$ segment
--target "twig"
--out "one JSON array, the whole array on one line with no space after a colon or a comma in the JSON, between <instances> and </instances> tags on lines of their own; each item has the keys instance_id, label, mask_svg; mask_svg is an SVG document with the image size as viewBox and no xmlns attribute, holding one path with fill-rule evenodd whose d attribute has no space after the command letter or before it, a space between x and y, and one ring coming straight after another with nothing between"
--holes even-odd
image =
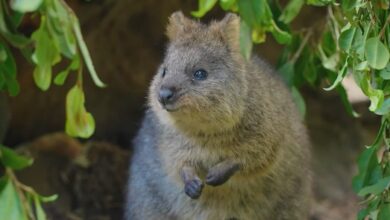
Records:
<instances>
[{"instance_id":1,"label":"twig","mask_svg":"<svg viewBox=\"0 0 390 220\"><path fill-rule=\"evenodd\" d=\"M31 210L31 208L22 190L32 193L35 193L35 191L31 188L27 186L26 186L19 182L14 173L10 168L6 168L6 172L15 186L15 190L16 190L19 197L22 202L23 208L25 211L25 212L31 220L35 220L35 216L33 214Z\"/></svg>"},{"instance_id":2,"label":"twig","mask_svg":"<svg viewBox=\"0 0 390 220\"><path fill-rule=\"evenodd\" d=\"M300 56L309 39L309 38L312 34L312 30L308 30L308 31L303 40L298 49L293 56L291 60L291 62L295 63L296 61Z\"/></svg>"},{"instance_id":3,"label":"twig","mask_svg":"<svg viewBox=\"0 0 390 220\"><path fill-rule=\"evenodd\" d=\"M379 34L379 38L380 36L381 40L384 36L385 31L387 26L390 22L390 13L386 19L385 23L382 28Z\"/></svg>"},{"instance_id":4,"label":"twig","mask_svg":"<svg viewBox=\"0 0 390 220\"><path fill-rule=\"evenodd\" d=\"M338 22L333 12L332 6L328 6L328 16L330 20L330 24L333 25L332 31L334 31L335 39L338 39L340 35L339 30ZM337 43L336 46L338 46Z\"/></svg>"},{"instance_id":5,"label":"twig","mask_svg":"<svg viewBox=\"0 0 390 220\"><path fill-rule=\"evenodd\" d=\"M369 12L369 16L371 20L371 22L374 26L376 23L376 17L374 12L372 8L372 5L370 1L368 1L369 3L368 2L368 6L367 8Z\"/></svg>"}]
</instances>

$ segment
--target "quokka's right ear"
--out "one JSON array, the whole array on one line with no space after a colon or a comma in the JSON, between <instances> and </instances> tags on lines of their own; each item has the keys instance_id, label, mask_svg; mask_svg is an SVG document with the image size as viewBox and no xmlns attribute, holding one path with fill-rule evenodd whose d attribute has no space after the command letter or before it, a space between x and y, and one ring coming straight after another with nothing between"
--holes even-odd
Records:
<instances>
[{"instance_id":1,"label":"quokka's right ear","mask_svg":"<svg viewBox=\"0 0 390 220\"><path fill-rule=\"evenodd\" d=\"M180 11L175 11L169 18L169 20L167 28L166 33L169 39L172 40L176 39L178 35L185 33L194 28L198 26L197 22L184 16L184 14Z\"/></svg>"}]
</instances>

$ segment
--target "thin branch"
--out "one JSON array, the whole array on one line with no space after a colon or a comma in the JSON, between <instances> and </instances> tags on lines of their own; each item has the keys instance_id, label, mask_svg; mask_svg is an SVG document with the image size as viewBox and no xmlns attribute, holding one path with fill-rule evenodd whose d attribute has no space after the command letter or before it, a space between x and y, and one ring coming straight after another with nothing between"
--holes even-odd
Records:
<instances>
[{"instance_id":1,"label":"thin branch","mask_svg":"<svg viewBox=\"0 0 390 220\"><path fill-rule=\"evenodd\" d=\"M19 182L14 173L10 168L6 168L6 172L15 186L15 189L22 203L22 206L25 212L31 220L35 220L35 216L33 214L30 206L25 195L22 190L23 190L35 193L30 187L26 186ZM27 189L29 190L24 190Z\"/></svg>"},{"instance_id":2,"label":"thin branch","mask_svg":"<svg viewBox=\"0 0 390 220\"><path fill-rule=\"evenodd\" d=\"M368 2L368 4L367 8L369 12L369 16L371 20L371 22L374 26L376 23L376 19L375 12L373 10L371 2Z\"/></svg>"},{"instance_id":3,"label":"thin branch","mask_svg":"<svg viewBox=\"0 0 390 220\"><path fill-rule=\"evenodd\" d=\"M328 6L328 18L330 21L330 25L333 25L332 32L334 31L335 39L338 39L340 35L339 30L340 29L338 23L338 22L335 16L333 11L332 6ZM336 46L338 47L337 43Z\"/></svg>"},{"instance_id":4,"label":"thin branch","mask_svg":"<svg viewBox=\"0 0 390 220\"><path fill-rule=\"evenodd\" d=\"M387 26L390 22L390 13L386 19L385 23L382 28L379 34L379 38L380 36L381 40L384 36L385 31Z\"/></svg>"},{"instance_id":5,"label":"thin branch","mask_svg":"<svg viewBox=\"0 0 390 220\"><path fill-rule=\"evenodd\" d=\"M386 128L383 133L383 139L386 146L386 149L389 150L390 148L390 144L387 138L386 133Z\"/></svg>"},{"instance_id":6,"label":"thin branch","mask_svg":"<svg viewBox=\"0 0 390 220\"><path fill-rule=\"evenodd\" d=\"M295 63L300 56L309 39L312 34L312 30L308 30L308 31L303 40L298 49L293 56L291 60L291 62Z\"/></svg>"}]
</instances>

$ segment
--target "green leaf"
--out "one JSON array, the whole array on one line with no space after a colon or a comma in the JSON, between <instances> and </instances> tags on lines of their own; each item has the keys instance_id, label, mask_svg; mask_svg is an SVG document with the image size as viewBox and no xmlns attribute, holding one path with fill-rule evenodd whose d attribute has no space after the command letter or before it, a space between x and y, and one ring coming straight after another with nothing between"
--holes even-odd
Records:
<instances>
[{"instance_id":1,"label":"green leaf","mask_svg":"<svg viewBox=\"0 0 390 220\"><path fill-rule=\"evenodd\" d=\"M66 69L62 71L55 77L54 82L57 85L62 85L66 82L65 81L71 70L77 70L80 66L80 58L77 54L73 59L71 63Z\"/></svg>"},{"instance_id":2,"label":"green leaf","mask_svg":"<svg viewBox=\"0 0 390 220\"><path fill-rule=\"evenodd\" d=\"M245 21L241 20L240 21L240 48L241 52L247 60L249 60L251 56L252 48L251 28L247 25Z\"/></svg>"},{"instance_id":3,"label":"green leaf","mask_svg":"<svg viewBox=\"0 0 390 220\"><path fill-rule=\"evenodd\" d=\"M0 44L0 63L5 62L7 59L7 52L2 44Z\"/></svg>"},{"instance_id":4,"label":"green leaf","mask_svg":"<svg viewBox=\"0 0 390 220\"><path fill-rule=\"evenodd\" d=\"M61 58L58 47L52 39L47 29L46 23L46 19L43 15L40 28L32 34L32 38L35 43L35 50L32 56L32 60L36 65L36 67L33 74L35 82L41 90L46 91L49 87L51 83L52 73L52 66L59 62Z\"/></svg>"},{"instance_id":5,"label":"green leaf","mask_svg":"<svg viewBox=\"0 0 390 220\"><path fill-rule=\"evenodd\" d=\"M34 200L35 212L37 219L38 220L46 220L46 215L42 208L40 200L38 196L34 196Z\"/></svg>"},{"instance_id":6,"label":"green leaf","mask_svg":"<svg viewBox=\"0 0 390 220\"><path fill-rule=\"evenodd\" d=\"M230 9L232 9L236 2L236 0L220 0L219 3L222 9L226 11Z\"/></svg>"},{"instance_id":7,"label":"green leaf","mask_svg":"<svg viewBox=\"0 0 390 220\"><path fill-rule=\"evenodd\" d=\"M361 196L365 196L369 194L379 195L380 194L386 189L388 189L390 184L390 177L385 177L387 178L380 179L377 183L363 188L359 191L358 195Z\"/></svg>"},{"instance_id":8,"label":"green leaf","mask_svg":"<svg viewBox=\"0 0 390 220\"><path fill-rule=\"evenodd\" d=\"M375 113L379 115L385 115L389 113L390 113L390 99L386 99L381 106L381 107L376 110Z\"/></svg>"},{"instance_id":9,"label":"green leaf","mask_svg":"<svg viewBox=\"0 0 390 220\"><path fill-rule=\"evenodd\" d=\"M329 57L326 55L322 47L322 45L318 45L318 49L319 57L321 61L324 68L333 71L331 72L336 72L338 71L337 66L340 60L340 56L339 53L334 53Z\"/></svg>"},{"instance_id":10,"label":"green leaf","mask_svg":"<svg viewBox=\"0 0 390 220\"><path fill-rule=\"evenodd\" d=\"M18 170L25 168L33 164L33 160L32 158L28 158L24 156L19 155L9 148L5 147L0 145L0 160L4 166L9 167L13 169Z\"/></svg>"},{"instance_id":11,"label":"green leaf","mask_svg":"<svg viewBox=\"0 0 390 220\"><path fill-rule=\"evenodd\" d=\"M390 63L388 63L386 67L379 72L380 76L384 79L386 80L390 80Z\"/></svg>"},{"instance_id":12,"label":"green leaf","mask_svg":"<svg viewBox=\"0 0 390 220\"><path fill-rule=\"evenodd\" d=\"M54 1L53 7L48 9L48 26L51 31L50 31L55 39L58 43L61 52L66 58L72 59L77 53L77 42L75 36L73 32L73 24L72 14L69 14L67 9L63 5L60 1Z\"/></svg>"},{"instance_id":13,"label":"green leaf","mask_svg":"<svg viewBox=\"0 0 390 220\"><path fill-rule=\"evenodd\" d=\"M8 177L7 176L3 176L1 177L0 178L0 194L2 193L4 189L7 185L8 181Z\"/></svg>"},{"instance_id":14,"label":"green leaf","mask_svg":"<svg viewBox=\"0 0 390 220\"><path fill-rule=\"evenodd\" d=\"M294 75L294 63L290 61L285 63L276 71L281 74L282 77L286 83L288 87L292 87L294 82L293 83Z\"/></svg>"},{"instance_id":15,"label":"green leaf","mask_svg":"<svg viewBox=\"0 0 390 220\"><path fill-rule=\"evenodd\" d=\"M357 219L360 220L364 220L365 218L369 213L367 209L363 209L359 211L358 214Z\"/></svg>"},{"instance_id":16,"label":"green leaf","mask_svg":"<svg viewBox=\"0 0 390 220\"><path fill-rule=\"evenodd\" d=\"M45 91L49 89L51 82L51 78L52 74L51 70L52 70L50 65L46 65L42 66L36 66L33 73L34 80L36 84L41 90Z\"/></svg>"},{"instance_id":17,"label":"green leaf","mask_svg":"<svg viewBox=\"0 0 390 220\"><path fill-rule=\"evenodd\" d=\"M43 202L50 202L54 201L58 199L58 195L56 194L50 196L46 196L36 195L38 196L40 201Z\"/></svg>"},{"instance_id":18,"label":"green leaf","mask_svg":"<svg viewBox=\"0 0 390 220\"><path fill-rule=\"evenodd\" d=\"M293 99L296 104L298 108L302 118L304 118L304 117L306 113L306 107L304 99L296 87L292 87L292 95Z\"/></svg>"},{"instance_id":19,"label":"green leaf","mask_svg":"<svg viewBox=\"0 0 390 220\"><path fill-rule=\"evenodd\" d=\"M14 96L18 94L20 90L19 84L16 77L16 64L14 59L9 48L0 42L0 51L6 52L5 53L5 57L6 59L2 62L0 62L0 80L1 78L0 85L5 85L5 86L11 96ZM1 90L3 88L1 87L0 87Z\"/></svg>"},{"instance_id":20,"label":"green leaf","mask_svg":"<svg viewBox=\"0 0 390 220\"><path fill-rule=\"evenodd\" d=\"M305 79L310 85L314 87L318 76L317 70L313 60L313 55L310 50L309 52L303 54L302 58L297 60L300 65L303 65L303 69L302 71Z\"/></svg>"},{"instance_id":21,"label":"green leaf","mask_svg":"<svg viewBox=\"0 0 390 220\"><path fill-rule=\"evenodd\" d=\"M274 21L272 21L272 26L273 28L271 33L278 43L283 44L288 44L290 43L292 39L291 35L287 32L282 30L278 27Z\"/></svg>"},{"instance_id":22,"label":"green leaf","mask_svg":"<svg viewBox=\"0 0 390 220\"><path fill-rule=\"evenodd\" d=\"M5 1L0 1L0 34L12 45L16 47L21 48L25 47L32 42L31 41L31 40L16 31L16 27L9 26L7 20L9 16L6 12L6 5Z\"/></svg>"},{"instance_id":23,"label":"green leaf","mask_svg":"<svg viewBox=\"0 0 390 220\"><path fill-rule=\"evenodd\" d=\"M366 61L364 61L360 63L355 66L354 65L354 70L360 71L364 71L368 70L368 62Z\"/></svg>"},{"instance_id":24,"label":"green leaf","mask_svg":"<svg viewBox=\"0 0 390 220\"><path fill-rule=\"evenodd\" d=\"M384 100L384 95L383 90L375 89L371 86L369 75L365 73L363 73L363 78L362 76L359 82L360 82L360 87L365 95L367 95L371 102L370 107L369 105L369 110L374 112L379 108L380 108Z\"/></svg>"},{"instance_id":25,"label":"green leaf","mask_svg":"<svg viewBox=\"0 0 390 220\"><path fill-rule=\"evenodd\" d=\"M190 13L195 17L199 18L202 17L209 11L213 8L217 1L218 0L198 0L198 11L194 11Z\"/></svg>"},{"instance_id":26,"label":"green leaf","mask_svg":"<svg viewBox=\"0 0 390 220\"><path fill-rule=\"evenodd\" d=\"M357 54L357 56L360 60L364 60L364 53L367 36L366 37L367 33L364 34L364 36L361 28L357 28L355 32L352 44L350 50ZM368 28L367 31L369 31Z\"/></svg>"},{"instance_id":27,"label":"green leaf","mask_svg":"<svg viewBox=\"0 0 390 220\"><path fill-rule=\"evenodd\" d=\"M375 197L377 198L374 198L368 203L366 208L362 210L359 211L358 216L358 220L365 220L365 217L368 216L373 217L375 217L371 219L375 219L376 216L378 212L378 208L380 201L379 197Z\"/></svg>"},{"instance_id":28,"label":"green leaf","mask_svg":"<svg viewBox=\"0 0 390 220\"><path fill-rule=\"evenodd\" d=\"M383 203L385 204L381 205L378 215L378 220L389 220L390 218L390 204L389 202L387 203Z\"/></svg>"},{"instance_id":29,"label":"green leaf","mask_svg":"<svg viewBox=\"0 0 390 220\"><path fill-rule=\"evenodd\" d=\"M54 80L54 84L59 85L63 85L69 73L69 70L67 69L65 70L64 70L59 73L58 74L55 78Z\"/></svg>"},{"instance_id":30,"label":"green leaf","mask_svg":"<svg viewBox=\"0 0 390 220\"><path fill-rule=\"evenodd\" d=\"M389 52L386 46L380 41L379 37L372 37L367 40L365 47L365 53L368 63L372 68L377 69L381 69L385 68L388 63L390 57Z\"/></svg>"},{"instance_id":31,"label":"green leaf","mask_svg":"<svg viewBox=\"0 0 390 220\"><path fill-rule=\"evenodd\" d=\"M23 20L24 16L24 13L16 12L12 13L12 14L10 18L12 22L12 23L16 29L19 25L20 25Z\"/></svg>"},{"instance_id":32,"label":"green leaf","mask_svg":"<svg viewBox=\"0 0 390 220\"><path fill-rule=\"evenodd\" d=\"M272 17L272 13L270 8L269 7L267 0L243 0L245 1L240 0L239 2L238 0L238 7L240 15L245 22L252 28L257 28L264 29L271 28Z\"/></svg>"},{"instance_id":33,"label":"green leaf","mask_svg":"<svg viewBox=\"0 0 390 220\"><path fill-rule=\"evenodd\" d=\"M383 120L381 124L380 128L374 141L372 145L367 147L360 155L358 159L358 167L359 171L358 175L353 178L353 188L355 192L359 192L364 186L375 184L378 180L382 178L382 171L380 166L378 160L376 153L380 143L384 131L387 126L388 122L387 120Z\"/></svg>"},{"instance_id":34,"label":"green leaf","mask_svg":"<svg viewBox=\"0 0 390 220\"><path fill-rule=\"evenodd\" d=\"M353 109L352 105L349 101L348 96L346 92L344 87L341 85L340 85L336 87L336 89L338 92L340 96L342 102L348 114L354 117L359 117L359 114Z\"/></svg>"},{"instance_id":35,"label":"green leaf","mask_svg":"<svg viewBox=\"0 0 390 220\"><path fill-rule=\"evenodd\" d=\"M291 0L287 5L283 11L279 18L279 21L281 21L285 23L289 23L297 16L301 9L305 1L303 0Z\"/></svg>"},{"instance_id":36,"label":"green leaf","mask_svg":"<svg viewBox=\"0 0 390 220\"><path fill-rule=\"evenodd\" d=\"M358 192L366 185L375 183L381 176L380 174L381 172L381 168L379 167L378 160L376 156L376 148L374 147L369 147L362 152L358 160L359 174L353 178L353 190L354 188L355 192Z\"/></svg>"},{"instance_id":37,"label":"green leaf","mask_svg":"<svg viewBox=\"0 0 390 220\"><path fill-rule=\"evenodd\" d=\"M238 6L240 14L240 17L243 18L239 20L244 20L248 27L260 27L260 25L261 24L257 23L256 15L257 16L254 11L252 3L252 0L246 1L239 0L238 2Z\"/></svg>"},{"instance_id":38,"label":"green leaf","mask_svg":"<svg viewBox=\"0 0 390 220\"><path fill-rule=\"evenodd\" d=\"M256 28L257 29L253 29L252 34L252 39L253 43L261 43L265 42L266 38L266 34L264 29Z\"/></svg>"},{"instance_id":39,"label":"green leaf","mask_svg":"<svg viewBox=\"0 0 390 220\"><path fill-rule=\"evenodd\" d=\"M322 41L320 45L323 50L324 54L334 54L336 51L336 47L335 40L333 36L331 31L327 31L323 34L322 39Z\"/></svg>"},{"instance_id":40,"label":"green leaf","mask_svg":"<svg viewBox=\"0 0 390 220\"><path fill-rule=\"evenodd\" d=\"M353 27L350 28L342 32L340 36L338 41L340 48L344 50L344 51L348 53L350 50L352 46L354 38L357 28Z\"/></svg>"},{"instance_id":41,"label":"green leaf","mask_svg":"<svg viewBox=\"0 0 390 220\"><path fill-rule=\"evenodd\" d=\"M73 27L76 37L78 43L85 62L91 76L96 86L97 85L99 87L105 87L105 85L98 77L92 62L89 52L85 43L82 36L78 20L76 19L78 18L74 18Z\"/></svg>"},{"instance_id":42,"label":"green leaf","mask_svg":"<svg viewBox=\"0 0 390 220\"><path fill-rule=\"evenodd\" d=\"M66 99L66 132L70 135L76 137L88 138L93 134L95 127L95 123L93 118L91 114L86 111L84 104L85 100L83 90L76 84L68 93Z\"/></svg>"},{"instance_id":43,"label":"green leaf","mask_svg":"<svg viewBox=\"0 0 390 220\"><path fill-rule=\"evenodd\" d=\"M344 78L347 73L347 70L349 57L347 57L343 66L339 71L336 79L330 87L324 88L324 90L328 91L332 90L340 84Z\"/></svg>"},{"instance_id":44,"label":"green leaf","mask_svg":"<svg viewBox=\"0 0 390 220\"><path fill-rule=\"evenodd\" d=\"M356 6L356 0L344 0L343 3L344 4L341 4L342 9L344 10L342 11L346 11L353 10Z\"/></svg>"},{"instance_id":45,"label":"green leaf","mask_svg":"<svg viewBox=\"0 0 390 220\"><path fill-rule=\"evenodd\" d=\"M11 8L16 11L23 13L36 11L39 7L42 4L43 0L12 0L11 3Z\"/></svg>"},{"instance_id":46,"label":"green leaf","mask_svg":"<svg viewBox=\"0 0 390 220\"><path fill-rule=\"evenodd\" d=\"M307 0L307 4L312 5L319 6L323 6L328 5L334 2L334 0Z\"/></svg>"},{"instance_id":47,"label":"green leaf","mask_svg":"<svg viewBox=\"0 0 390 220\"><path fill-rule=\"evenodd\" d=\"M2 201L0 207L0 215L2 219L17 220L26 220L28 219L25 212L24 211L22 206L22 202L19 197L17 192L12 182L9 178L3 177L2 176L1 181L2 183L3 181L4 186L2 190L0 192L0 201Z\"/></svg>"}]
</instances>

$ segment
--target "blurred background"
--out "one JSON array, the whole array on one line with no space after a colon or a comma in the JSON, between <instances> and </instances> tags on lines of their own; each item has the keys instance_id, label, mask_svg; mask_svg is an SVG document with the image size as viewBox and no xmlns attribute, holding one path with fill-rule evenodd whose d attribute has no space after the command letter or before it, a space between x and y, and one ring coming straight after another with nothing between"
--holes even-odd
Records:
<instances>
[{"instance_id":1,"label":"blurred background","mask_svg":"<svg viewBox=\"0 0 390 220\"><path fill-rule=\"evenodd\" d=\"M174 11L181 10L188 16L197 8L197 0L175 0L165 1L105 0L77 1L67 1L75 11L80 20L82 31L99 76L108 86L102 89L95 86L87 73L85 82L86 104L88 110L93 114L96 121L96 132L90 140L79 140L71 138L62 133L65 125L65 95L76 79L69 79L65 86L51 86L49 92L41 92L34 83L32 75L33 65L25 62L21 55L16 53L18 68L18 80L21 85L21 93L15 97L0 96L0 137L5 145L14 147L36 158L33 166L18 173L21 181L33 187L40 193L46 195L57 193L59 197L58 201L45 205L49 219L121 219L127 178L128 161L131 155L131 141L140 124L145 109L148 85L164 55L164 50L167 39L164 34L168 16ZM368 112L366 100L361 98L359 89L354 89L353 84L346 80L356 111L361 114L360 118L353 118L347 114L338 95L333 92L303 88L303 94L307 104L306 121L313 145L314 191L312 219L346 220L354 219L359 207L351 186L352 177L358 172L355 165L358 154L364 145L369 145L373 140L380 123L379 119ZM297 28L311 27L326 14L322 9L306 6L292 25ZM256 47L255 52L274 66L283 48L268 37L266 43ZM214 8L202 21L222 18L224 13ZM37 27L33 20L22 24L22 31L27 34Z\"/></svg>"}]
</instances>

